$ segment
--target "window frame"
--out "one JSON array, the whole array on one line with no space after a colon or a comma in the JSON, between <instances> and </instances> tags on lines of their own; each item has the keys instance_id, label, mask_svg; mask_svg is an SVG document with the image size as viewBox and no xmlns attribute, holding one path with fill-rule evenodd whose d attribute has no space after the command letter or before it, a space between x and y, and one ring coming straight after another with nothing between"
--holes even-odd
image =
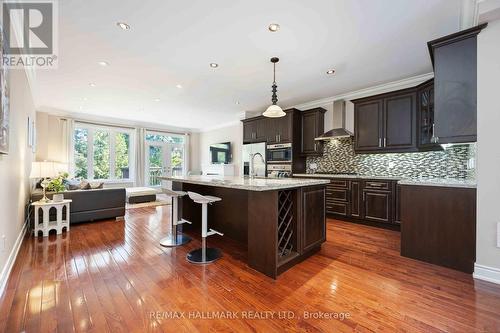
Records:
<instances>
[{"instance_id":1,"label":"window frame","mask_svg":"<svg viewBox=\"0 0 500 333\"><path fill-rule=\"evenodd\" d=\"M72 134L73 138L72 151L73 163L72 164L73 174L76 170L75 151L75 146L74 137L76 129L80 129L87 130L87 179L90 181L97 181L106 183L135 182L135 173L136 143L135 130L130 128L83 123L79 122L75 122L74 130ZM109 178L105 179L94 179L94 133L97 131L104 131L109 133ZM116 162L116 134L121 133L129 135L129 150L128 154L129 158L129 178L116 178L115 172Z\"/></svg>"}]
</instances>

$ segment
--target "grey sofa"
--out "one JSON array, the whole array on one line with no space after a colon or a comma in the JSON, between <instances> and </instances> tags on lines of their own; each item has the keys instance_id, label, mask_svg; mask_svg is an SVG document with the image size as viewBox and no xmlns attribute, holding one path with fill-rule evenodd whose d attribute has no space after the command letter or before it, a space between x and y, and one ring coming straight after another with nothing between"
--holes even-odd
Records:
<instances>
[{"instance_id":1,"label":"grey sofa","mask_svg":"<svg viewBox=\"0 0 500 333\"><path fill-rule=\"evenodd\" d=\"M125 210L126 190L123 188L111 188L109 189L100 189L78 190L63 192L65 199L72 199L72 202L70 206L70 224L76 223L92 221L120 217L125 216ZM36 201L42 198L43 194L41 190L36 190L31 195L31 200ZM48 192L47 197L51 200L53 193Z\"/></svg>"}]
</instances>

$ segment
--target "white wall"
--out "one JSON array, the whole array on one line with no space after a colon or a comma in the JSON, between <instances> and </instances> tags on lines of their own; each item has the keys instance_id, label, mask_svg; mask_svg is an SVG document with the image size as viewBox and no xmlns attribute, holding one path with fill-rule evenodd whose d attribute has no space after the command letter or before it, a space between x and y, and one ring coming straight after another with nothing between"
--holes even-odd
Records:
<instances>
[{"instance_id":1,"label":"white wall","mask_svg":"<svg viewBox=\"0 0 500 333\"><path fill-rule=\"evenodd\" d=\"M5 237L5 248L2 247L2 242L0 238L0 266L2 270L1 278L3 283L7 273L5 269L11 264L10 260L14 259L12 252L23 229L25 217L25 205L29 202L30 184L29 176L33 154L27 143L27 129L28 117L35 119L36 113L30 88L24 70L9 70L10 77L9 81L10 91L10 151L8 155L0 155L0 210L1 214L0 221L0 237Z\"/></svg>"},{"instance_id":2,"label":"white wall","mask_svg":"<svg viewBox=\"0 0 500 333\"><path fill-rule=\"evenodd\" d=\"M231 141L232 151L232 164L234 164L235 171L235 175L240 175L241 161L241 156L243 137L243 127L241 121L236 124L199 133L199 143L197 148L199 159L196 165L192 164L192 170L199 169L205 164L210 164L210 158L209 147L211 144ZM196 153L194 149L192 149L192 154Z\"/></svg>"},{"instance_id":3,"label":"white wall","mask_svg":"<svg viewBox=\"0 0 500 333\"><path fill-rule=\"evenodd\" d=\"M37 142L37 147L36 158L39 162L44 160L51 161L66 162L67 158L61 146L65 139L62 123L60 117L43 112L36 112L36 116L37 122L36 126L37 130L36 136Z\"/></svg>"},{"instance_id":4,"label":"white wall","mask_svg":"<svg viewBox=\"0 0 500 333\"><path fill-rule=\"evenodd\" d=\"M500 212L499 208L500 198L500 151L498 129L500 122L500 106L498 99L500 84L500 20L489 23L488 27L478 35L478 72L477 77L478 89L478 131L477 154L477 244L475 277L495 279L500 283L500 248L496 247L497 238L496 234L497 223L500 223Z\"/></svg>"}]
</instances>

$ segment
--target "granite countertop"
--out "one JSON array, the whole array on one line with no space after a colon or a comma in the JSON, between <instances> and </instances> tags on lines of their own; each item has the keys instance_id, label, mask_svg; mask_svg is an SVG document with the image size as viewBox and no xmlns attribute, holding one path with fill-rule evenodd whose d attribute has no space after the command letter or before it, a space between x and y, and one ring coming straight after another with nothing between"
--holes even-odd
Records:
<instances>
[{"instance_id":1,"label":"granite countertop","mask_svg":"<svg viewBox=\"0 0 500 333\"><path fill-rule=\"evenodd\" d=\"M297 177L320 178L326 178L330 179L334 178L349 179L376 179L395 180L399 180L403 179L402 177L386 176L363 175L357 175L359 174L354 175L350 174L293 174L293 177Z\"/></svg>"},{"instance_id":2,"label":"granite countertop","mask_svg":"<svg viewBox=\"0 0 500 333\"><path fill-rule=\"evenodd\" d=\"M398 184L403 185L410 185L431 186L450 187L473 188L477 188L476 180L462 179L440 178L421 178L419 179L403 179L398 182Z\"/></svg>"},{"instance_id":3,"label":"granite countertop","mask_svg":"<svg viewBox=\"0 0 500 333\"><path fill-rule=\"evenodd\" d=\"M351 175L329 174L294 174L294 177L326 178L331 179L337 178L348 179L377 179L396 180L401 185L411 185L430 186L453 187L472 188L476 188L476 181L468 179L448 178L410 178L387 176L359 175Z\"/></svg>"},{"instance_id":4,"label":"granite countertop","mask_svg":"<svg viewBox=\"0 0 500 333\"><path fill-rule=\"evenodd\" d=\"M193 184L212 186L253 191L268 191L286 189L295 188L318 185L325 185L329 183L329 180L319 179L289 178L256 178L252 179L234 176L208 176L193 175L189 176L170 176L172 177L163 176L158 178L165 180Z\"/></svg>"}]
</instances>

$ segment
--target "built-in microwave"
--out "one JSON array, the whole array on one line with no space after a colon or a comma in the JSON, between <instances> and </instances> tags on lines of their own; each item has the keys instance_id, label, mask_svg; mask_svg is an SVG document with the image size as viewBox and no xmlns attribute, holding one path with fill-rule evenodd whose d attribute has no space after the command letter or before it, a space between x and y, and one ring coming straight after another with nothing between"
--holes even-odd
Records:
<instances>
[{"instance_id":1,"label":"built-in microwave","mask_svg":"<svg viewBox=\"0 0 500 333\"><path fill-rule=\"evenodd\" d=\"M277 144L267 145L267 163L283 163L292 162L292 144L290 143L286 143L282 144Z\"/></svg>"}]
</instances>

